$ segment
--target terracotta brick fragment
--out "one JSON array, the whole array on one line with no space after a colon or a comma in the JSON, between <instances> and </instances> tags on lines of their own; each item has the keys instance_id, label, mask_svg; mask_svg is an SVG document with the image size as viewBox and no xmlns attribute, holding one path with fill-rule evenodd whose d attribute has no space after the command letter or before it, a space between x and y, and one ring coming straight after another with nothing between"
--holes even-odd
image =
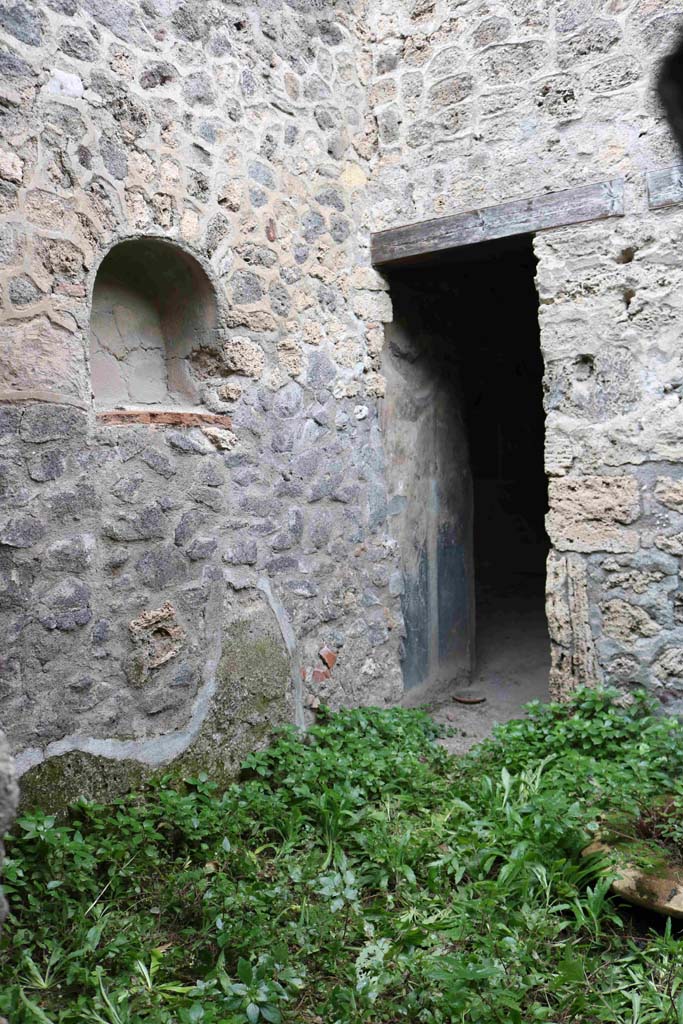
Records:
<instances>
[{"instance_id":1,"label":"terracotta brick fragment","mask_svg":"<svg viewBox=\"0 0 683 1024\"><path fill-rule=\"evenodd\" d=\"M337 653L326 644L319 652L320 657L329 670L333 668L337 660Z\"/></svg>"},{"instance_id":2,"label":"terracotta brick fragment","mask_svg":"<svg viewBox=\"0 0 683 1024\"><path fill-rule=\"evenodd\" d=\"M182 426L186 427L211 426L229 429L232 424L231 418L227 415L199 412L190 412L167 410L115 410L97 413L97 423L104 425L146 424L160 426Z\"/></svg>"}]
</instances>

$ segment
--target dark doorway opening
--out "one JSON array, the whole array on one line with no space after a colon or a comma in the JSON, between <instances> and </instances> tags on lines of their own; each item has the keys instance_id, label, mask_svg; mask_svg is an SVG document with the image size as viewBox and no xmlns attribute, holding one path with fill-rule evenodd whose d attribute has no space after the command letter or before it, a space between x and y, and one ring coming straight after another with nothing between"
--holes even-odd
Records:
<instances>
[{"instance_id":1,"label":"dark doorway opening","mask_svg":"<svg viewBox=\"0 0 683 1024\"><path fill-rule=\"evenodd\" d=\"M385 415L393 487L399 497L396 528L400 540L405 570L404 616L406 621L404 676L406 688L433 686L452 689L470 685L517 708L528 699L548 697L549 643L545 614L545 564L549 546L544 527L548 496L544 465L543 361L540 348L534 252L530 235L456 249L388 272L395 318L389 328L385 364L389 391Z\"/></svg>"}]
</instances>

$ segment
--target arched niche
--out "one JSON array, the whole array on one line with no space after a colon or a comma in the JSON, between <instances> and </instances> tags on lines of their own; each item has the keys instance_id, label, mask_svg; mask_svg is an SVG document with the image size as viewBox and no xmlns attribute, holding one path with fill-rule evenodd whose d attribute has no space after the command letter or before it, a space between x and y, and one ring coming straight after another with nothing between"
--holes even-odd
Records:
<instances>
[{"instance_id":1,"label":"arched niche","mask_svg":"<svg viewBox=\"0 0 683 1024\"><path fill-rule=\"evenodd\" d=\"M112 248L100 265L94 285L90 330L92 392L96 409L133 408L191 408L199 405L199 389L192 375L190 357L193 351L213 343L217 325L217 302L212 284L197 260L172 243L159 238L143 238L121 242Z\"/></svg>"}]
</instances>

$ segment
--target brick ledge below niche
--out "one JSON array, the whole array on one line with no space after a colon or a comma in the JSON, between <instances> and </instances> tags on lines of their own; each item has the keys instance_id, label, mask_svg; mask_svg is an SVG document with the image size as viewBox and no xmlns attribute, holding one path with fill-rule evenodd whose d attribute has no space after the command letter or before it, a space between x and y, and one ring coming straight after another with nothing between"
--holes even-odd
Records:
<instances>
[{"instance_id":1,"label":"brick ledge below niche","mask_svg":"<svg viewBox=\"0 0 683 1024\"><path fill-rule=\"evenodd\" d=\"M232 425L232 420L228 415L205 412L193 412L173 410L130 410L97 411L96 416L97 422L102 425L121 426L137 424L164 426L176 426L193 427L212 426L230 429Z\"/></svg>"}]
</instances>

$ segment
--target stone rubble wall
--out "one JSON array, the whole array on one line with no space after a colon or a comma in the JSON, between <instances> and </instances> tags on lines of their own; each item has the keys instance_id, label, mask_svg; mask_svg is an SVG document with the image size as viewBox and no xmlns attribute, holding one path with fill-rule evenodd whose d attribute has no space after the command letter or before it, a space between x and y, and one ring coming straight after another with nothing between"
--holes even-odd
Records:
<instances>
[{"instance_id":1,"label":"stone rubble wall","mask_svg":"<svg viewBox=\"0 0 683 1024\"><path fill-rule=\"evenodd\" d=\"M552 545L548 566L548 616L552 647L552 691L563 697L578 685L603 681L626 687L646 685L671 712L683 712L683 592L680 585L683 549L683 406L681 402L683 314L683 211L677 206L655 211L649 208L645 174L676 163L679 157L652 91L658 59L668 51L683 25L681 6L671 0L496 0L477 4L462 0L382 0L372 5L373 75L368 95L378 126L378 148L369 190L373 230L475 209L513 199L621 177L625 182L625 217L604 222L543 232L535 237L542 348L545 361L546 453L550 507L547 526Z\"/></svg>"},{"instance_id":2,"label":"stone rubble wall","mask_svg":"<svg viewBox=\"0 0 683 1024\"><path fill-rule=\"evenodd\" d=\"M368 98L378 126L378 151L370 186L373 230L479 208L514 199L620 177L628 180L630 208L642 211L642 173L677 162L677 149L657 106L653 85L656 62L670 49L683 21L678 0L378 0L370 5L373 64Z\"/></svg>"},{"instance_id":3,"label":"stone rubble wall","mask_svg":"<svg viewBox=\"0 0 683 1024\"><path fill-rule=\"evenodd\" d=\"M5 726L26 794L54 803L63 779L68 795L88 787L86 775L106 789L183 755L235 770L240 756L266 739L277 721L306 721L312 707L391 702L400 694L401 603L389 583L397 568L396 546L389 535L378 403L385 385L378 371L384 321L392 315L383 280L369 266L364 193L376 142L366 100L365 8L363 2L238 4L200 0L18 0L0 3L0 273L2 293L0 320L0 690ZM231 428L106 422L93 413L88 362L90 302L97 267L115 242L150 235L173 241L200 263L216 291L220 329L212 343L221 371L207 403L213 414L231 417ZM239 671L249 664L258 694ZM242 637L242 658L235 658L235 638Z\"/></svg>"},{"instance_id":4,"label":"stone rubble wall","mask_svg":"<svg viewBox=\"0 0 683 1024\"><path fill-rule=\"evenodd\" d=\"M537 240L541 332L546 368L545 380L547 424L546 451L550 506L546 527L554 548L549 567L549 619L553 644L553 683L560 694L582 681L601 680L622 687L647 686L672 714L683 712L683 592L681 588L683 509L683 407L681 400L683 301L683 211L673 208L667 212L629 216L606 225L594 225L548 233Z\"/></svg>"}]
</instances>

